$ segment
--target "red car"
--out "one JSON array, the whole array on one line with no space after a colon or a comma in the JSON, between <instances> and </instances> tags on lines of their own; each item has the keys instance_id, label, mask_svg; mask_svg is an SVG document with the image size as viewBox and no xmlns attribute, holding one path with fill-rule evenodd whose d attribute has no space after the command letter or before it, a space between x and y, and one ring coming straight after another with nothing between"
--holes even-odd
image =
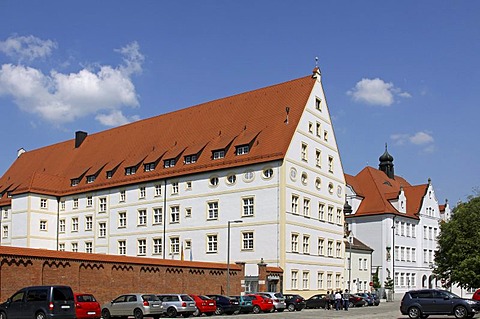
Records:
<instances>
[{"instance_id":1,"label":"red car","mask_svg":"<svg viewBox=\"0 0 480 319\"><path fill-rule=\"evenodd\" d=\"M274 310L274 306L273 301L269 298L261 295L255 294L249 294L246 296L250 296L252 299L253 309L253 313L267 312L271 312Z\"/></svg>"},{"instance_id":2,"label":"red car","mask_svg":"<svg viewBox=\"0 0 480 319\"><path fill-rule=\"evenodd\" d=\"M216 308L216 301L206 296L200 295L196 295L190 294L189 296L193 298L195 300L196 308L197 306L197 311L192 314L195 316L201 316L203 313L208 316L215 314Z\"/></svg>"},{"instance_id":3,"label":"red car","mask_svg":"<svg viewBox=\"0 0 480 319\"><path fill-rule=\"evenodd\" d=\"M76 310L76 315L77 319L101 319L101 309L100 305L92 294L74 293L75 306Z\"/></svg>"},{"instance_id":4,"label":"red car","mask_svg":"<svg viewBox=\"0 0 480 319\"><path fill-rule=\"evenodd\" d=\"M475 300L480 301L480 289L477 289L473 295L472 294L472 299Z\"/></svg>"}]
</instances>

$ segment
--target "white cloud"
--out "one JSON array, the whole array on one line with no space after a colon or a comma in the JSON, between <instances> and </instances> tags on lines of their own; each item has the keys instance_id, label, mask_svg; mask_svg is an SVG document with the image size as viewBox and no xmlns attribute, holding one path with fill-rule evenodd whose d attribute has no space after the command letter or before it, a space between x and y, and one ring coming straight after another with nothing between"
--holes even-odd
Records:
<instances>
[{"instance_id":1,"label":"white cloud","mask_svg":"<svg viewBox=\"0 0 480 319\"><path fill-rule=\"evenodd\" d=\"M0 41L0 51L12 58L18 59L20 61L31 61L38 58L44 58L50 56L53 50L53 49L57 48L57 44L51 40L43 40L31 35L29 36L13 36L4 41Z\"/></svg>"},{"instance_id":2,"label":"white cloud","mask_svg":"<svg viewBox=\"0 0 480 319\"><path fill-rule=\"evenodd\" d=\"M418 146L424 146L423 151L427 153L432 153L435 149L434 144L434 139L431 133L422 131L412 134L394 134L389 137L394 141L396 145L400 145L411 144Z\"/></svg>"},{"instance_id":3,"label":"white cloud","mask_svg":"<svg viewBox=\"0 0 480 319\"><path fill-rule=\"evenodd\" d=\"M398 88L395 87L392 82L388 83L384 82L383 80L378 78L372 79L367 79L365 78L360 81L356 83L355 87L348 91L346 95L350 95L355 102L361 102L366 103L372 105L389 106L395 102L395 97L408 98L412 96L407 92L403 92Z\"/></svg>"},{"instance_id":4,"label":"white cloud","mask_svg":"<svg viewBox=\"0 0 480 319\"><path fill-rule=\"evenodd\" d=\"M106 126L117 126L126 124L135 121L139 120L139 116L133 116L129 118L123 115L123 113L119 110L115 110L108 114L100 114L96 115L95 119L99 121L102 124Z\"/></svg>"},{"instance_id":5,"label":"white cloud","mask_svg":"<svg viewBox=\"0 0 480 319\"><path fill-rule=\"evenodd\" d=\"M425 132L418 132L413 135L409 137L410 142L416 145L422 145L427 144L435 142L434 141L433 137L429 134Z\"/></svg>"},{"instance_id":6,"label":"white cloud","mask_svg":"<svg viewBox=\"0 0 480 319\"><path fill-rule=\"evenodd\" d=\"M0 95L11 96L19 108L24 111L35 114L48 121L57 124L64 124L89 115L100 114L97 118L101 123L120 123L125 124L128 119L122 115L121 108L126 107L139 107L138 98L131 78L132 74L141 72L144 58L140 52L138 44L135 42L117 51L124 55L124 64L117 67L107 66L100 66L94 69L85 68L75 73L64 74L53 70L48 74L41 73L42 71L28 66L8 64L2 65L0 71ZM135 120L134 116L129 120Z\"/></svg>"}]
</instances>

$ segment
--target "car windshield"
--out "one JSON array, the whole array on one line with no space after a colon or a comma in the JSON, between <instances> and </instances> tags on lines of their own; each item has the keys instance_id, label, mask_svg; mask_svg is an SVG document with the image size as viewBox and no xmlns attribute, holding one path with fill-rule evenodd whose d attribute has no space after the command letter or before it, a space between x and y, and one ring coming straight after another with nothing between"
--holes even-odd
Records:
<instances>
[{"instance_id":1,"label":"car windshield","mask_svg":"<svg viewBox=\"0 0 480 319\"><path fill-rule=\"evenodd\" d=\"M190 296L186 295L181 295L181 300L184 301L193 301L193 300Z\"/></svg>"},{"instance_id":2,"label":"car windshield","mask_svg":"<svg viewBox=\"0 0 480 319\"><path fill-rule=\"evenodd\" d=\"M212 299L206 296L201 295L197 297L201 298L199 299L206 300L212 300Z\"/></svg>"},{"instance_id":3,"label":"car windshield","mask_svg":"<svg viewBox=\"0 0 480 319\"><path fill-rule=\"evenodd\" d=\"M274 296L277 298L283 298L283 297L282 293L274 293Z\"/></svg>"},{"instance_id":4,"label":"car windshield","mask_svg":"<svg viewBox=\"0 0 480 319\"><path fill-rule=\"evenodd\" d=\"M77 301L80 302L95 302L96 300L93 295L78 295L77 297Z\"/></svg>"},{"instance_id":5,"label":"car windshield","mask_svg":"<svg viewBox=\"0 0 480 319\"><path fill-rule=\"evenodd\" d=\"M146 301L160 301L160 299L155 295L142 295L143 300Z\"/></svg>"},{"instance_id":6,"label":"car windshield","mask_svg":"<svg viewBox=\"0 0 480 319\"><path fill-rule=\"evenodd\" d=\"M53 290L53 299L56 301L73 301L74 299L73 293L70 287L54 287Z\"/></svg>"}]
</instances>

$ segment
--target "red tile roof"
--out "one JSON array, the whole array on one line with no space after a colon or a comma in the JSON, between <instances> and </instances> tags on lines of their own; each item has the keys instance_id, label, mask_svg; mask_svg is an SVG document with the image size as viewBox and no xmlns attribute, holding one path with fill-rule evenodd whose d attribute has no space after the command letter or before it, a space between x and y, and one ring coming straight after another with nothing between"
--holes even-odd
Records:
<instances>
[{"instance_id":1,"label":"red tile roof","mask_svg":"<svg viewBox=\"0 0 480 319\"><path fill-rule=\"evenodd\" d=\"M425 195L429 184L412 186L402 177L395 175L395 179L390 179L384 172L372 167L366 167L355 176L345 174L346 182L358 195L364 198L353 216L360 216L384 214L393 214L405 216L418 219L418 214L420 210L423 198ZM406 213L401 213L394 208L389 201L398 199L402 186L407 200Z\"/></svg>"},{"instance_id":2,"label":"red tile roof","mask_svg":"<svg viewBox=\"0 0 480 319\"><path fill-rule=\"evenodd\" d=\"M12 165L0 179L0 205L8 204L11 200L5 195L6 191L15 193L36 192L49 195L60 196L123 185L173 177L188 174L269 161L283 159L316 80L311 75L298 79L248 92L220 99L89 135L85 139L79 147L75 148L75 140L69 140L27 152L18 157ZM189 152L203 149L195 164L183 164L183 157ZM235 146L253 141L249 154L235 156ZM211 151L229 146L224 158L213 160ZM175 167L163 168L163 160L180 155ZM154 171L144 172L142 163L145 159L144 163L159 162ZM126 176L124 168L138 165L136 174ZM99 174L93 183L86 183L86 175ZM111 179L106 179L106 172L119 166ZM82 178L77 186L71 186L71 179ZM285 123L287 106L290 110L288 124Z\"/></svg>"}]
</instances>

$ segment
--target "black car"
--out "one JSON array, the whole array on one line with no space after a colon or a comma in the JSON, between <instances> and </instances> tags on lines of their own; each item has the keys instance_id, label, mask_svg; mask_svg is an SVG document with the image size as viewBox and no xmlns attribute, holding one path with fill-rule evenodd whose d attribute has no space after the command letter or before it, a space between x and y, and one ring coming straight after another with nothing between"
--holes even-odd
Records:
<instances>
[{"instance_id":1,"label":"black car","mask_svg":"<svg viewBox=\"0 0 480 319\"><path fill-rule=\"evenodd\" d=\"M220 295L206 295L210 298L216 300L216 304L217 308L215 312L218 316L224 313L230 315L234 314L236 312L240 311L240 305L238 300L234 298L228 296Z\"/></svg>"},{"instance_id":2,"label":"black car","mask_svg":"<svg viewBox=\"0 0 480 319\"><path fill-rule=\"evenodd\" d=\"M379 299L374 297L375 296L370 293L359 293L355 294L363 298L368 306L378 306L380 302L380 300Z\"/></svg>"},{"instance_id":3,"label":"black car","mask_svg":"<svg viewBox=\"0 0 480 319\"><path fill-rule=\"evenodd\" d=\"M286 305L288 310L291 311L300 311L305 308L306 304L305 299L299 295L297 294L284 294Z\"/></svg>"},{"instance_id":4,"label":"black car","mask_svg":"<svg viewBox=\"0 0 480 319\"><path fill-rule=\"evenodd\" d=\"M316 294L306 300L306 308L316 309L321 308L325 308L327 301L327 295L325 294Z\"/></svg>"},{"instance_id":5,"label":"black car","mask_svg":"<svg viewBox=\"0 0 480 319\"><path fill-rule=\"evenodd\" d=\"M472 318L480 309L480 303L474 300L462 298L446 290L434 289L423 289L421 290L414 290L406 292L401 302L400 310L403 315L408 315L411 319L426 318L430 315L453 315L457 318Z\"/></svg>"}]
</instances>

